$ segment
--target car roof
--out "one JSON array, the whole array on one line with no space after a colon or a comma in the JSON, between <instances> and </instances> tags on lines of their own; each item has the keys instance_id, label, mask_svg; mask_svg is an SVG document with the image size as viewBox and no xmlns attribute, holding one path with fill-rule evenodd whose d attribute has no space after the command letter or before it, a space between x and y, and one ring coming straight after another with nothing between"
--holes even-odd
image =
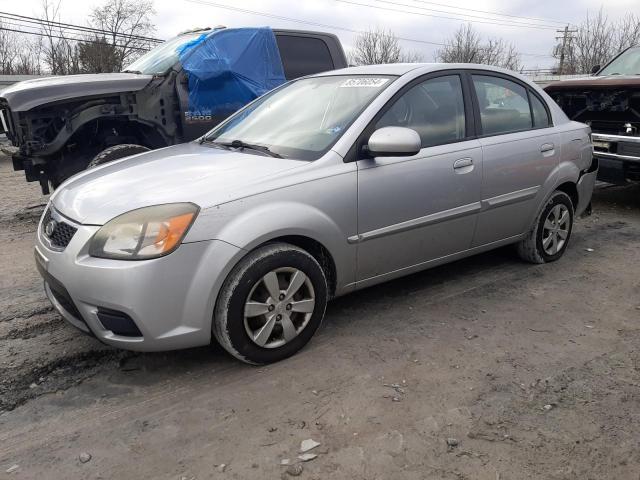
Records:
<instances>
[{"instance_id":1,"label":"car roof","mask_svg":"<svg viewBox=\"0 0 640 480\"><path fill-rule=\"evenodd\" d=\"M350 67L342 69L324 72L313 76L353 75L392 75L401 76L411 72L422 74L443 70L466 69L491 71L505 74L513 76L517 78L524 79L521 75L513 71L488 65L465 63L396 63L389 64L358 66Z\"/></svg>"}]
</instances>

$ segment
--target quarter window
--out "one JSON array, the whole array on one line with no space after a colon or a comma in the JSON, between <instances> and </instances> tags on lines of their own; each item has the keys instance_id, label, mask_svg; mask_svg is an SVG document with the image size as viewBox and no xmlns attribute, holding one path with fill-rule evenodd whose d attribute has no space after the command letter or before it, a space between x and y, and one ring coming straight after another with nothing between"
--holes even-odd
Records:
<instances>
[{"instance_id":1,"label":"quarter window","mask_svg":"<svg viewBox=\"0 0 640 480\"><path fill-rule=\"evenodd\" d=\"M549 127L551 123L548 113L543 103L536 95L530 94L531 105L533 114L534 126L536 128L540 128Z\"/></svg>"},{"instance_id":2,"label":"quarter window","mask_svg":"<svg viewBox=\"0 0 640 480\"><path fill-rule=\"evenodd\" d=\"M465 138L465 117L463 95L460 77L456 75L450 75L427 80L412 87L395 101L390 109L386 111L376 124L376 129L389 126L399 126L413 129L420 135L423 148L455 141Z\"/></svg>"},{"instance_id":3,"label":"quarter window","mask_svg":"<svg viewBox=\"0 0 640 480\"><path fill-rule=\"evenodd\" d=\"M482 129L483 135L493 135L531 129L533 125L527 92L524 87L512 81L497 77L478 75L472 75L474 87L477 95L479 105Z\"/></svg>"}]
</instances>

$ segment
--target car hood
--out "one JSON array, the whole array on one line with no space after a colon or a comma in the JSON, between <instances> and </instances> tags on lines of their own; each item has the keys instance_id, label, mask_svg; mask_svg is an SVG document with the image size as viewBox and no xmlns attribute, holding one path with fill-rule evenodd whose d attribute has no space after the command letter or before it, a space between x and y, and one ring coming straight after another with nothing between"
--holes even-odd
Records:
<instances>
[{"instance_id":1,"label":"car hood","mask_svg":"<svg viewBox=\"0 0 640 480\"><path fill-rule=\"evenodd\" d=\"M53 205L60 213L77 222L89 225L102 225L120 214L146 206L177 202L192 202L204 209L257 193L269 188L269 179L279 176L282 172L307 165L307 162L225 150L192 142L136 155L73 176L57 189L51 198Z\"/></svg>"},{"instance_id":2,"label":"car hood","mask_svg":"<svg viewBox=\"0 0 640 480\"><path fill-rule=\"evenodd\" d=\"M105 73L103 74L88 74L47 77L23 81L10 86L2 91L1 95L8 103L13 112L26 111L38 106L61 100L75 99L81 97L136 91L143 89L154 77L147 75L124 73Z\"/></svg>"},{"instance_id":3,"label":"car hood","mask_svg":"<svg viewBox=\"0 0 640 480\"><path fill-rule=\"evenodd\" d=\"M609 76L593 76L580 79L558 81L550 84L544 88L546 92L581 88L594 88L631 87L640 88L640 75L627 76L617 75L613 75Z\"/></svg>"}]
</instances>

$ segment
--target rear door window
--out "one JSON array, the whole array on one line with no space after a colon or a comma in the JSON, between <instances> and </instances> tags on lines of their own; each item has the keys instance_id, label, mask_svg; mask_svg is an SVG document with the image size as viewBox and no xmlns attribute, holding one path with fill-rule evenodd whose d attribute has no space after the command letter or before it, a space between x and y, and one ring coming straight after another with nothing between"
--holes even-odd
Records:
<instances>
[{"instance_id":1,"label":"rear door window","mask_svg":"<svg viewBox=\"0 0 640 480\"><path fill-rule=\"evenodd\" d=\"M471 75L478 100L483 135L495 135L531 129L533 125L527 91L524 87L517 83L503 78L483 75Z\"/></svg>"},{"instance_id":2,"label":"rear door window","mask_svg":"<svg viewBox=\"0 0 640 480\"><path fill-rule=\"evenodd\" d=\"M330 51L325 42L318 38L307 37L288 35L275 35L284 69L285 76L288 80L307 75L333 70L334 66Z\"/></svg>"}]
</instances>

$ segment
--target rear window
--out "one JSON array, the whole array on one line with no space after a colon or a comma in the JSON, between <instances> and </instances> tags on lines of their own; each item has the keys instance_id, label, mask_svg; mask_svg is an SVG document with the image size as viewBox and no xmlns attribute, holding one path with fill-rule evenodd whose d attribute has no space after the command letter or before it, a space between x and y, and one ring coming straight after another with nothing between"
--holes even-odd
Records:
<instances>
[{"instance_id":1,"label":"rear window","mask_svg":"<svg viewBox=\"0 0 640 480\"><path fill-rule=\"evenodd\" d=\"M286 35L275 35L284 69L285 76L288 80L307 75L333 70L334 66L330 52L326 44L323 40L316 38Z\"/></svg>"}]
</instances>

